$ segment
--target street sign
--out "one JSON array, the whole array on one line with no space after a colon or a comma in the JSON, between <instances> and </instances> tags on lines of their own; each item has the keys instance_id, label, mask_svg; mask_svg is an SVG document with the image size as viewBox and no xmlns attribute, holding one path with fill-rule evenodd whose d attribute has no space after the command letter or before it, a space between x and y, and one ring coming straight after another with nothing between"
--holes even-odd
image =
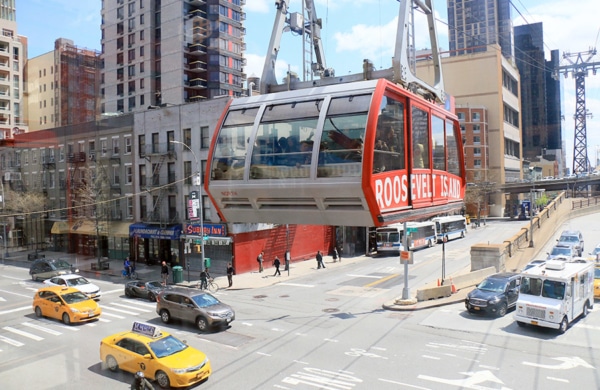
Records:
<instances>
[{"instance_id":1,"label":"street sign","mask_svg":"<svg viewBox=\"0 0 600 390\"><path fill-rule=\"evenodd\" d=\"M407 228L407 233L413 233L417 232L417 228L412 227L408 227L410 228Z\"/></svg>"},{"instance_id":2,"label":"street sign","mask_svg":"<svg viewBox=\"0 0 600 390\"><path fill-rule=\"evenodd\" d=\"M403 264L413 264L413 253L409 251L400 251L400 263Z\"/></svg>"}]
</instances>

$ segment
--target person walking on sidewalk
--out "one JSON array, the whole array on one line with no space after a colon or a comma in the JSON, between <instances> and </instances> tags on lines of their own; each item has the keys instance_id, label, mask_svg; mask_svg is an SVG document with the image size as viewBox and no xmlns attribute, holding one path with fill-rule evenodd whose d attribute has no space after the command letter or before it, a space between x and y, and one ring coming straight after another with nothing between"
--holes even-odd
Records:
<instances>
[{"instance_id":1,"label":"person walking on sidewalk","mask_svg":"<svg viewBox=\"0 0 600 390\"><path fill-rule=\"evenodd\" d=\"M264 253L262 250L257 257L257 261L259 264L259 273L263 272L263 261Z\"/></svg>"},{"instance_id":2,"label":"person walking on sidewalk","mask_svg":"<svg viewBox=\"0 0 600 390\"><path fill-rule=\"evenodd\" d=\"M167 286L167 282L169 271L168 267L165 261L162 261L161 270L161 278L163 286Z\"/></svg>"},{"instance_id":3,"label":"person walking on sidewalk","mask_svg":"<svg viewBox=\"0 0 600 390\"><path fill-rule=\"evenodd\" d=\"M318 251L316 256L317 264L318 265L317 269L324 268L326 268L323 262L323 258L321 253L322 252Z\"/></svg>"},{"instance_id":4,"label":"person walking on sidewalk","mask_svg":"<svg viewBox=\"0 0 600 390\"><path fill-rule=\"evenodd\" d=\"M280 277L281 275L279 268L281 263L278 257L278 256L276 256L273 265L274 263L275 268L275 272L273 276L279 275Z\"/></svg>"},{"instance_id":5,"label":"person walking on sidewalk","mask_svg":"<svg viewBox=\"0 0 600 390\"><path fill-rule=\"evenodd\" d=\"M233 276L235 272L231 262L229 262L227 267L227 271L228 287L232 287L233 280Z\"/></svg>"}]
</instances>

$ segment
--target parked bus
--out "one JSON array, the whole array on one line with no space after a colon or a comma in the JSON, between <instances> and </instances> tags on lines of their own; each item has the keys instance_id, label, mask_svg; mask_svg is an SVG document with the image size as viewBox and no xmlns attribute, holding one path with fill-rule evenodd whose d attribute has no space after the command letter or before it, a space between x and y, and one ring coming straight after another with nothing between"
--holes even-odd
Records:
<instances>
[{"instance_id":1,"label":"parked bus","mask_svg":"<svg viewBox=\"0 0 600 390\"><path fill-rule=\"evenodd\" d=\"M447 241L454 238L464 238L466 234L467 230L467 225L465 216L455 215L452 216L437 217L432 219L435 224L436 230L437 242Z\"/></svg>"},{"instance_id":2,"label":"parked bus","mask_svg":"<svg viewBox=\"0 0 600 390\"><path fill-rule=\"evenodd\" d=\"M403 240L404 242L404 223L394 224L384 227L377 228L376 232L377 248L377 254L396 253L404 249ZM414 250L435 245L437 240L436 236L435 225L431 220L426 222L407 222L407 228L409 232L408 238L409 244L408 246L409 250Z\"/></svg>"},{"instance_id":3,"label":"parked bus","mask_svg":"<svg viewBox=\"0 0 600 390\"><path fill-rule=\"evenodd\" d=\"M573 260L549 260L545 264L531 268L521 273L521 284L514 317L520 327L527 324L558 329L560 333L564 333L568 328L570 323L580 316L585 317L594 304L594 263L581 258L577 258Z\"/></svg>"}]
</instances>

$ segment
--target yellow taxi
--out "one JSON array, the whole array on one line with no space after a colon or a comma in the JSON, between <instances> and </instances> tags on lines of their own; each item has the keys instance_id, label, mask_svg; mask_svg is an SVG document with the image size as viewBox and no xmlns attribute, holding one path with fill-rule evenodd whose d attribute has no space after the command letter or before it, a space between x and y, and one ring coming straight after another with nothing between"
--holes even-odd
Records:
<instances>
[{"instance_id":1,"label":"yellow taxi","mask_svg":"<svg viewBox=\"0 0 600 390\"><path fill-rule=\"evenodd\" d=\"M104 368L114 371L119 369L133 373L140 371L144 373L145 377L151 380L156 380L160 387L164 388L175 387L187 387L207 379L212 373L210 362L206 355L202 352L189 346L185 343L154 325L141 322L133 322L132 330L114 334L103 339L100 344L100 357Z\"/></svg>"},{"instance_id":2,"label":"yellow taxi","mask_svg":"<svg viewBox=\"0 0 600 390\"><path fill-rule=\"evenodd\" d=\"M594 298L600 298L600 263L596 262L595 270L594 287Z\"/></svg>"},{"instance_id":3,"label":"yellow taxi","mask_svg":"<svg viewBox=\"0 0 600 390\"><path fill-rule=\"evenodd\" d=\"M101 314L101 307L93 300L76 288L63 286L51 286L39 289L34 295L32 307L37 317L47 317L61 320L66 324L85 322L98 319Z\"/></svg>"}]
</instances>

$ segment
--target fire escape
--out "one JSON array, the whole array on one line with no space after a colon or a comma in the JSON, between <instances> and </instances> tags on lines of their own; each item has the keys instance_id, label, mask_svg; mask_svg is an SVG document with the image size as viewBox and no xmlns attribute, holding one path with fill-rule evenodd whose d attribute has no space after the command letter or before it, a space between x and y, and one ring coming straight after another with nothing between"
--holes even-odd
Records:
<instances>
[{"instance_id":1,"label":"fire escape","mask_svg":"<svg viewBox=\"0 0 600 390\"><path fill-rule=\"evenodd\" d=\"M176 192L175 179L175 174L163 168L164 165L173 161L176 157L173 148L171 144L162 144L154 143L146 146L144 156L151 166L151 174L150 179L146 181L145 188L141 188L152 195L152 204L143 221L150 224L157 224L163 227L178 222L178 216L176 212L172 212L170 209L165 212L163 204L168 194ZM167 171L166 175L163 171Z\"/></svg>"}]
</instances>

